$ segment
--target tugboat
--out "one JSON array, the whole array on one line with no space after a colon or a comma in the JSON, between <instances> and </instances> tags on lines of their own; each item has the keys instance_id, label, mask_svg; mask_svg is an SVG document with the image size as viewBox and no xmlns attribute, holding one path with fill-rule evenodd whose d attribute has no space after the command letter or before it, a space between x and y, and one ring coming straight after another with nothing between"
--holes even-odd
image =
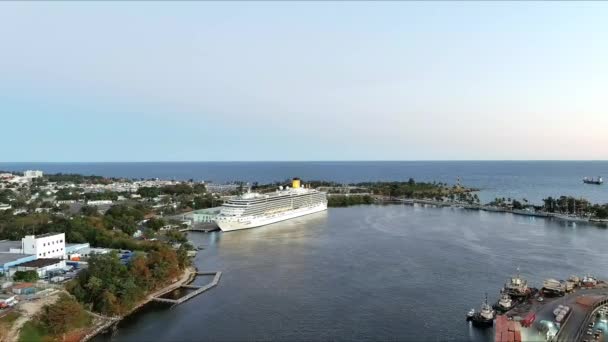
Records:
<instances>
[{"instance_id":1,"label":"tugboat","mask_svg":"<svg viewBox=\"0 0 608 342\"><path fill-rule=\"evenodd\" d=\"M501 313L504 313L508 311L512 308L513 308L513 301L510 296L506 293L504 289L502 290L501 291L501 297L497 303L495 304L493 308L497 311Z\"/></svg>"},{"instance_id":2,"label":"tugboat","mask_svg":"<svg viewBox=\"0 0 608 342\"><path fill-rule=\"evenodd\" d=\"M583 178L583 182L586 184L592 184L599 185L603 184L603 180L601 176L596 179L595 180L592 176L591 178L585 177Z\"/></svg>"},{"instance_id":3,"label":"tugboat","mask_svg":"<svg viewBox=\"0 0 608 342\"><path fill-rule=\"evenodd\" d=\"M487 298L487 293L485 299L486 300L482 303L479 313L472 309L467 315L467 320L472 322L473 326L482 327L493 327L493 321L495 317L495 311L488 305Z\"/></svg>"},{"instance_id":4,"label":"tugboat","mask_svg":"<svg viewBox=\"0 0 608 342\"><path fill-rule=\"evenodd\" d=\"M593 287L597 285L597 279L590 275L585 275L587 276L584 276L581 282L581 286L586 287Z\"/></svg>"},{"instance_id":5,"label":"tugboat","mask_svg":"<svg viewBox=\"0 0 608 342\"><path fill-rule=\"evenodd\" d=\"M504 288L504 292L508 295L512 297L526 297L530 295L531 291L528 287L526 279L521 278L520 273L519 266L517 269L517 274L515 277L511 278L509 282L505 284Z\"/></svg>"}]
</instances>

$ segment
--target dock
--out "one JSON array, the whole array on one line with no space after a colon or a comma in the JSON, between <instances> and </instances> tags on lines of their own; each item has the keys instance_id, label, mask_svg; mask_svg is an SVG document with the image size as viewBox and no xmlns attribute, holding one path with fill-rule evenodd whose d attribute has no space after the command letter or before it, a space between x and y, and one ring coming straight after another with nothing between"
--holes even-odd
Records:
<instances>
[{"instance_id":1,"label":"dock","mask_svg":"<svg viewBox=\"0 0 608 342\"><path fill-rule=\"evenodd\" d=\"M220 230L218 226L216 225L203 225L205 226L191 227L185 228L178 230L181 232L191 232L189 231L198 232L202 232L206 233Z\"/></svg>"},{"instance_id":2,"label":"dock","mask_svg":"<svg viewBox=\"0 0 608 342\"><path fill-rule=\"evenodd\" d=\"M221 277L222 273L220 270L215 272L197 272L196 275L199 276L208 276L213 275L214 277L211 282L203 286L189 285L182 285L178 288L194 289L196 290L178 299L174 299L162 298L159 296L152 298L152 301L166 303L175 305L176 304L180 304L196 296L217 286ZM167 293L161 294L163 295Z\"/></svg>"}]
</instances>

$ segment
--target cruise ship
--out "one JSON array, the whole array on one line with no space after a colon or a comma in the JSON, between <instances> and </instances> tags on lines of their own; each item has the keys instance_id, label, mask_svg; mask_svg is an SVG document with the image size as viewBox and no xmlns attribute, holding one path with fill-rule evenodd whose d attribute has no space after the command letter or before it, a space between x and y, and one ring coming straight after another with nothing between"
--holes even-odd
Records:
<instances>
[{"instance_id":1,"label":"cruise ship","mask_svg":"<svg viewBox=\"0 0 608 342\"><path fill-rule=\"evenodd\" d=\"M222 206L220 212L214 221L222 231L230 231L257 227L297 217L322 211L327 210L327 200L326 193L303 187L299 178L294 178L292 182L292 187L280 188L271 193L253 193L249 192L226 201Z\"/></svg>"}]
</instances>

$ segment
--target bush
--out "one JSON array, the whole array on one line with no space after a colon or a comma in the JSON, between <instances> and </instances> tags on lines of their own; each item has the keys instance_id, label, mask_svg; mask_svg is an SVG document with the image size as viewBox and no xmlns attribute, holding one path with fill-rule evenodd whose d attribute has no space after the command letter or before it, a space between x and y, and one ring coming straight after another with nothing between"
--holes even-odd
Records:
<instances>
[{"instance_id":1,"label":"bush","mask_svg":"<svg viewBox=\"0 0 608 342\"><path fill-rule=\"evenodd\" d=\"M13 280L19 282L34 282L38 281L39 277L37 272L35 271L17 271L13 276Z\"/></svg>"},{"instance_id":2,"label":"bush","mask_svg":"<svg viewBox=\"0 0 608 342\"><path fill-rule=\"evenodd\" d=\"M328 197L328 207L344 207L353 205L366 204L371 204L374 202L372 197L368 195L361 196L359 195L351 195L347 196L343 195L333 195Z\"/></svg>"}]
</instances>

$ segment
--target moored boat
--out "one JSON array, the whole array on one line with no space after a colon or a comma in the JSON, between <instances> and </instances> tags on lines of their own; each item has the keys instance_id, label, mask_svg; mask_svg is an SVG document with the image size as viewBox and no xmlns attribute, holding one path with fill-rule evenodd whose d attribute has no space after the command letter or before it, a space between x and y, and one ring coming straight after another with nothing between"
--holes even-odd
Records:
<instances>
[{"instance_id":1,"label":"moored boat","mask_svg":"<svg viewBox=\"0 0 608 342\"><path fill-rule=\"evenodd\" d=\"M492 327L495 316L495 312L488 303L486 294L485 300L482 304L479 312L475 312L474 310L469 311L467 315L467 321L471 321L474 326L479 327Z\"/></svg>"},{"instance_id":2,"label":"moored boat","mask_svg":"<svg viewBox=\"0 0 608 342\"><path fill-rule=\"evenodd\" d=\"M531 291L528 287L527 280L522 278L519 272L519 268L517 268L517 273L514 277L510 278L509 282L506 283L504 287L504 292L509 295L513 297L526 297L530 295Z\"/></svg>"},{"instance_id":3,"label":"moored boat","mask_svg":"<svg viewBox=\"0 0 608 342\"><path fill-rule=\"evenodd\" d=\"M501 296L497 303L495 304L493 308L498 312L504 313L508 311L513 308L514 304L513 300L512 299L504 290L501 290Z\"/></svg>"}]
</instances>

